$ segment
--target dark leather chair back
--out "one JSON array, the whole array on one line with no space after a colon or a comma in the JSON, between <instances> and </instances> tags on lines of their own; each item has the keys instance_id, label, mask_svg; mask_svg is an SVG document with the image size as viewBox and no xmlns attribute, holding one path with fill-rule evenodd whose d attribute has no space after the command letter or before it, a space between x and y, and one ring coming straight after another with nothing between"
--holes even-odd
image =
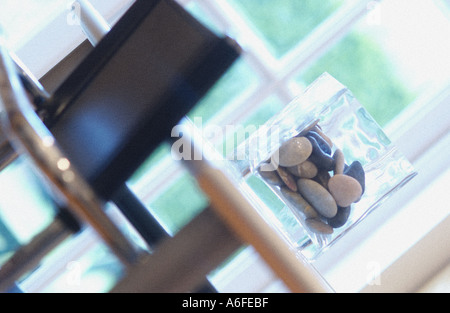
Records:
<instances>
[{"instance_id":1,"label":"dark leather chair back","mask_svg":"<svg viewBox=\"0 0 450 313\"><path fill-rule=\"evenodd\" d=\"M46 105L53 109L46 118L46 123L70 160L101 197L108 199L140 165L162 141L170 138L171 130L221 76L239 55L238 47L230 39L218 37L198 22L172 0L137 0L131 8L96 47L93 51L57 90Z\"/></svg>"}]
</instances>

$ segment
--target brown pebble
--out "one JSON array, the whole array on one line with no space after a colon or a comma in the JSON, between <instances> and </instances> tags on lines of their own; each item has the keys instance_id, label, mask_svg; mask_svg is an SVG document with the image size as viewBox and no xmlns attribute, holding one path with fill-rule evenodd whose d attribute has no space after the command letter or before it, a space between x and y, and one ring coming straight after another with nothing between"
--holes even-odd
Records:
<instances>
[{"instance_id":1,"label":"brown pebble","mask_svg":"<svg viewBox=\"0 0 450 313\"><path fill-rule=\"evenodd\" d=\"M339 174L343 174L345 165L345 158L343 153L342 150L338 149L334 152L333 157L334 161L335 159L335 164L334 175Z\"/></svg>"},{"instance_id":2,"label":"brown pebble","mask_svg":"<svg viewBox=\"0 0 450 313\"><path fill-rule=\"evenodd\" d=\"M291 190L295 192L298 191L296 182L292 174L291 174L284 168L280 166L277 168L277 172L279 176L286 186Z\"/></svg>"},{"instance_id":3,"label":"brown pebble","mask_svg":"<svg viewBox=\"0 0 450 313\"><path fill-rule=\"evenodd\" d=\"M352 177L346 175L338 174L330 178L328 185L329 190L339 207L345 207L349 206L360 198L362 193L362 189L360 184L357 180Z\"/></svg>"}]
</instances>

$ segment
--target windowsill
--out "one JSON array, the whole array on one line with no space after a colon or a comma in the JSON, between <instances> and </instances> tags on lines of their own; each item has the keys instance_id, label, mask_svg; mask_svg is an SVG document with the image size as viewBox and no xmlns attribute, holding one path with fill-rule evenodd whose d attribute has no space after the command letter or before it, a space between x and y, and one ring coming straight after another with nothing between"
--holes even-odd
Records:
<instances>
[{"instance_id":1,"label":"windowsill","mask_svg":"<svg viewBox=\"0 0 450 313\"><path fill-rule=\"evenodd\" d=\"M449 293L450 291L450 267L447 263L445 267L443 270L442 270L437 274L421 288L418 291L418 293Z\"/></svg>"}]
</instances>

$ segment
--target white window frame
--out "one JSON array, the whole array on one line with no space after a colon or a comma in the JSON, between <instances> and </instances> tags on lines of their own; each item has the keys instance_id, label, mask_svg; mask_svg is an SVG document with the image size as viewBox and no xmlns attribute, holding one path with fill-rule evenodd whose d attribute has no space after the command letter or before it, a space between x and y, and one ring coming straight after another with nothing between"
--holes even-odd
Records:
<instances>
[{"instance_id":1,"label":"white window frame","mask_svg":"<svg viewBox=\"0 0 450 313\"><path fill-rule=\"evenodd\" d=\"M386 240L393 228L403 229L404 216L417 216L417 209L410 200L428 185L447 175L450 141L448 119L450 115L450 81L417 101L389 125L385 128L388 135L412 162L421 174L410 184L379 208L354 230L350 232L316 261L315 265L338 291L387 290L394 285L388 283L372 286L365 279L368 275L361 274L361 280L351 285L343 283L354 270L355 263L362 267L361 272L369 274L374 256L369 252L379 248L381 240ZM287 104L298 91L289 84L292 77L322 55L331 45L343 36L367 13L368 7L374 1L360 0L352 2L352 6L343 7L317 29L306 39L280 60L275 59L267 50L264 44L239 15L224 0L178 0L183 5L196 1L207 14L211 15L223 31L235 37L245 48L244 58L262 78L260 86L235 99L228 107L225 114L217 115L211 122L221 125L224 120L237 122L246 117L233 115L234 109L244 104L250 109L256 109L261 101L274 92ZM444 226L449 223L447 210L438 213L422 229L404 229L404 236L412 239L405 243L401 243L382 261L378 262L382 282L398 280L409 283L401 286L394 284L398 291L414 291L444 263L450 261L450 252L433 253L422 243L432 240L449 240ZM16 53L39 79L86 39L79 28L68 25L66 12L59 16ZM268 277L263 283L250 286L245 291L287 291L252 248L248 248L224 269L223 274L219 274L213 279L220 290L233 291L250 277ZM162 160L161 165L136 187L140 195L146 190L153 190L144 197L153 197L168 184L168 175L174 181L183 171L181 167L171 166L169 174L167 165L171 160ZM123 3L131 4L132 0L91 0L93 4L110 22L114 22L124 10ZM406 264L419 270L415 275L406 275L399 264ZM428 254L428 260L421 262L410 257L420 252ZM34 290L30 282L28 286L33 291L40 291L42 286ZM423 132L423 125L434 125ZM78 246L81 252L88 247ZM387 215L390 223L384 223Z\"/></svg>"}]
</instances>

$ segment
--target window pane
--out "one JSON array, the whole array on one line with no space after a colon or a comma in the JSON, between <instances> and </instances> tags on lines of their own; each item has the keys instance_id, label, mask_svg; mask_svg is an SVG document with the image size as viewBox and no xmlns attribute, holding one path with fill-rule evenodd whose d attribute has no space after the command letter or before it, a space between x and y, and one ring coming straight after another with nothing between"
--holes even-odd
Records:
<instances>
[{"instance_id":1,"label":"window pane","mask_svg":"<svg viewBox=\"0 0 450 313\"><path fill-rule=\"evenodd\" d=\"M428 89L443 83L450 78L450 63L448 57L450 53L450 23L447 17L432 2L418 1L397 0L382 2L367 18L362 20L353 30L308 69L298 77L298 81L305 85L309 84L323 72L328 72L350 88L355 95L381 125L385 125L390 121L414 100Z\"/></svg>"},{"instance_id":2,"label":"window pane","mask_svg":"<svg viewBox=\"0 0 450 313\"><path fill-rule=\"evenodd\" d=\"M193 120L197 117L201 117L203 123L205 123L221 110L224 108L237 97L253 87L258 81L258 77L245 60L241 58L232 66L207 94L188 115Z\"/></svg>"},{"instance_id":3,"label":"window pane","mask_svg":"<svg viewBox=\"0 0 450 313\"><path fill-rule=\"evenodd\" d=\"M208 205L208 200L198 187L194 178L184 171L181 177L172 182L166 190L149 204L150 209L155 216L160 220L171 235L175 234L177 232L188 223Z\"/></svg>"},{"instance_id":4,"label":"window pane","mask_svg":"<svg viewBox=\"0 0 450 313\"><path fill-rule=\"evenodd\" d=\"M138 169L129 180L129 183L133 185L139 183L140 180L144 179L146 174L154 168L160 162L166 158L170 157L170 146L167 142L160 145Z\"/></svg>"},{"instance_id":5,"label":"window pane","mask_svg":"<svg viewBox=\"0 0 450 313\"><path fill-rule=\"evenodd\" d=\"M312 30L318 26L338 8L345 1L341 0L321 0L323 1L312 0L226 0L231 4L246 17L255 30L267 42L272 53L277 57L281 57L296 45L309 34Z\"/></svg>"},{"instance_id":6,"label":"window pane","mask_svg":"<svg viewBox=\"0 0 450 313\"><path fill-rule=\"evenodd\" d=\"M20 0L19 2L15 0L1 0L0 19L0 24L3 28L12 49L17 49L23 44L30 39L44 27L58 14L64 10L69 8L71 1L67 0Z\"/></svg>"}]
</instances>

